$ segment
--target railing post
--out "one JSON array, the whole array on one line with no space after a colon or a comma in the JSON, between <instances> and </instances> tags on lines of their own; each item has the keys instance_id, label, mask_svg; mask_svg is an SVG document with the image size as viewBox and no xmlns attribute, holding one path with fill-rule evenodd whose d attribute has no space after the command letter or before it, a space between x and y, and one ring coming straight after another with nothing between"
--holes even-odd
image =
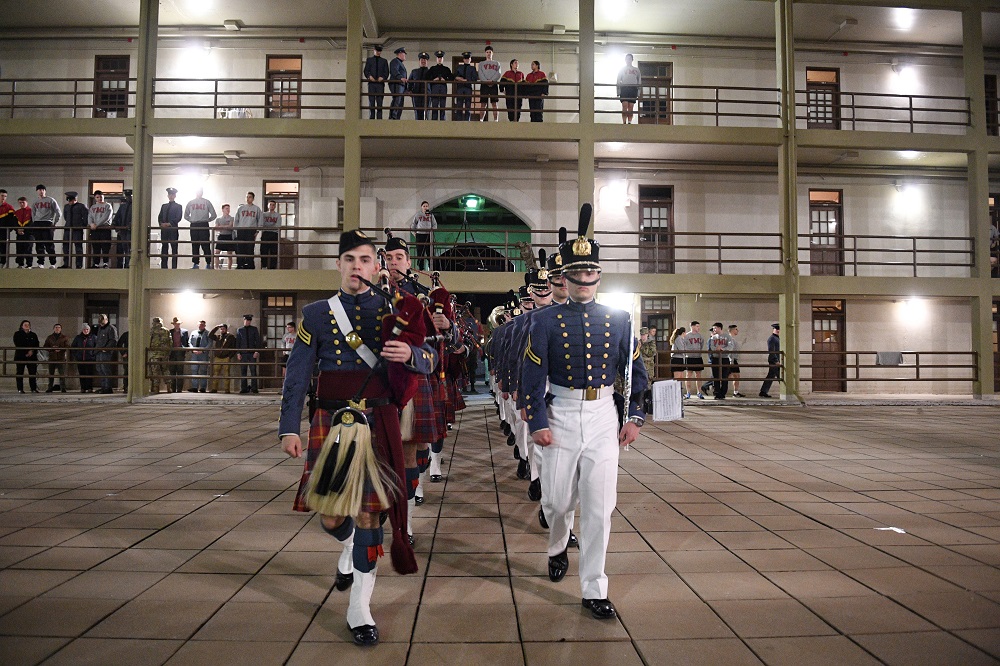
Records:
<instances>
[{"instance_id":1,"label":"railing post","mask_svg":"<svg viewBox=\"0 0 1000 666\"><path fill-rule=\"evenodd\" d=\"M217 78L214 82L213 105L213 118L218 119L218 104L219 86L219 82Z\"/></svg>"},{"instance_id":2,"label":"railing post","mask_svg":"<svg viewBox=\"0 0 1000 666\"><path fill-rule=\"evenodd\" d=\"M921 366L920 357L920 352L914 352L915 360L915 380L920 380L920 370Z\"/></svg>"},{"instance_id":3,"label":"railing post","mask_svg":"<svg viewBox=\"0 0 1000 666\"><path fill-rule=\"evenodd\" d=\"M79 84L79 80L74 80L73 104L73 108L72 117L75 119L77 116L77 111L79 90L78 88Z\"/></svg>"},{"instance_id":4,"label":"railing post","mask_svg":"<svg viewBox=\"0 0 1000 666\"><path fill-rule=\"evenodd\" d=\"M913 277L917 277L918 270L917 257L917 242L916 238L911 238L912 253L913 261Z\"/></svg>"},{"instance_id":5,"label":"railing post","mask_svg":"<svg viewBox=\"0 0 1000 666\"><path fill-rule=\"evenodd\" d=\"M12 80L11 82L10 105L10 118L14 118L15 103L16 85L16 81Z\"/></svg>"},{"instance_id":6,"label":"railing post","mask_svg":"<svg viewBox=\"0 0 1000 666\"><path fill-rule=\"evenodd\" d=\"M723 275L723 268L722 253L723 249L722 244L722 234L718 232L717 237L717 257L718 275Z\"/></svg>"},{"instance_id":7,"label":"railing post","mask_svg":"<svg viewBox=\"0 0 1000 666\"><path fill-rule=\"evenodd\" d=\"M716 127L720 126L720 94L718 86L715 90L715 111Z\"/></svg>"},{"instance_id":8,"label":"railing post","mask_svg":"<svg viewBox=\"0 0 1000 666\"><path fill-rule=\"evenodd\" d=\"M914 118L913 99L913 95L908 95L909 109L909 117L910 133L914 133Z\"/></svg>"}]
</instances>

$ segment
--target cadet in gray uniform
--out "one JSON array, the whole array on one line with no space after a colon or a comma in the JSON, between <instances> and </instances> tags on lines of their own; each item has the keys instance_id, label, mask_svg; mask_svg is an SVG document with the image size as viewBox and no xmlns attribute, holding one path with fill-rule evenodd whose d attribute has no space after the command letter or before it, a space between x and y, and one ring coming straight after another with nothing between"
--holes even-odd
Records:
<instances>
[{"instance_id":1,"label":"cadet in gray uniform","mask_svg":"<svg viewBox=\"0 0 1000 666\"><path fill-rule=\"evenodd\" d=\"M47 196L45 185L39 184L36 188L38 197L32 205L32 219L31 228L34 239L39 268L43 268L45 254L49 256L49 267L54 268L56 263L55 254L55 246L53 240L54 229L59 223L61 219L61 212L59 204L54 198Z\"/></svg>"},{"instance_id":2,"label":"cadet in gray uniform","mask_svg":"<svg viewBox=\"0 0 1000 666\"><path fill-rule=\"evenodd\" d=\"M488 105L492 105L493 111L493 120L498 123L499 117L497 106L499 98L499 83L502 73L500 63L494 59L494 48L488 44L485 48L486 59L478 64L478 78L480 82L479 98L482 109L482 122L488 122Z\"/></svg>"},{"instance_id":3,"label":"cadet in gray uniform","mask_svg":"<svg viewBox=\"0 0 1000 666\"><path fill-rule=\"evenodd\" d=\"M113 208L111 204L104 201L103 193L98 189L94 194L94 204L90 207L88 215L88 226L90 230L90 243L92 255L92 268L108 268L110 259L112 228L112 220Z\"/></svg>"},{"instance_id":4,"label":"cadet in gray uniform","mask_svg":"<svg viewBox=\"0 0 1000 666\"><path fill-rule=\"evenodd\" d=\"M263 269L278 269L278 248L279 238L280 216L276 209L276 202L272 200L268 204L268 210L262 214L261 221L262 232L260 245L261 263Z\"/></svg>"},{"instance_id":5,"label":"cadet in gray uniform","mask_svg":"<svg viewBox=\"0 0 1000 666\"><path fill-rule=\"evenodd\" d=\"M204 198L202 189L198 189L195 198L188 202L184 211L184 219L189 222L192 248L192 268L196 269L200 268L200 254L205 257L207 269L213 269L213 259L210 238L210 223L217 218L217 214L211 201Z\"/></svg>"}]
</instances>

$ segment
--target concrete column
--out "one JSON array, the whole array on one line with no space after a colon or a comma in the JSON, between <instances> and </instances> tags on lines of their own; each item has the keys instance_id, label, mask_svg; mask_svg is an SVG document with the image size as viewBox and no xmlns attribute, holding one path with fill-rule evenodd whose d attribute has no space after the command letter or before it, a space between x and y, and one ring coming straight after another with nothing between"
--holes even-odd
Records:
<instances>
[{"instance_id":1,"label":"concrete column","mask_svg":"<svg viewBox=\"0 0 1000 666\"><path fill-rule=\"evenodd\" d=\"M344 141L344 211L343 230L358 229L361 225L360 214L361 180L361 146L360 131L362 122L360 113L361 97L361 73L359 57L362 53L362 41L365 0L348 0L348 16L346 58L346 85Z\"/></svg>"},{"instance_id":2,"label":"concrete column","mask_svg":"<svg viewBox=\"0 0 1000 666\"><path fill-rule=\"evenodd\" d=\"M799 271L797 245L797 163L795 113L795 71L792 0L776 0L775 9L777 86L780 92L783 141L779 149L778 164L779 205L778 218L782 239L783 289L778 298L782 345L784 353L784 381L780 395L798 397L800 392L799 317Z\"/></svg>"},{"instance_id":3,"label":"concrete column","mask_svg":"<svg viewBox=\"0 0 1000 666\"><path fill-rule=\"evenodd\" d=\"M580 88L579 92L580 102L578 166L578 208L584 203L594 203L595 195L594 189L595 177L594 150L594 114L595 20L595 0L579 0L579 72ZM575 228L570 230L571 238L576 232ZM595 220L591 219L591 229L594 229Z\"/></svg>"},{"instance_id":4,"label":"concrete column","mask_svg":"<svg viewBox=\"0 0 1000 666\"><path fill-rule=\"evenodd\" d=\"M129 276L128 318L129 324L129 387L127 397L128 402L147 394L146 371L146 351L148 344L150 327L149 296L145 288L146 273L149 269L149 257L147 251L152 201L152 179L153 137L150 127L153 116L153 83L156 69L159 0L142 0L140 7L138 57L136 72L137 83L135 112L136 116L135 132L131 142L134 151L133 166L133 200L132 239Z\"/></svg>"},{"instance_id":5,"label":"concrete column","mask_svg":"<svg viewBox=\"0 0 1000 666\"><path fill-rule=\"evenodd\" d=\"M984 84L985 68L983 46L981 8L965 9L962 13L963 35L963 64L966 95L970 98L971 123L967 133L978 139L968 156L968 203L969 231L975 242L975 263L971 276L977 280L978 295L970 299L972 348L977 353L978 379L972 387L975 398L994 393L993 337L992 328L992 287L989 260L989 155L986 142L985 88Z\"/></svg>"}]
</instances>

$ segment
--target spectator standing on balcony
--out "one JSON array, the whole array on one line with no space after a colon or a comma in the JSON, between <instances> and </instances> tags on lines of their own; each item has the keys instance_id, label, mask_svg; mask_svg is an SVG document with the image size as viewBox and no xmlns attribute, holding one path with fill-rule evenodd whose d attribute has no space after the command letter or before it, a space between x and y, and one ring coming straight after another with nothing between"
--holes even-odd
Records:
<instances>
[{"instance_id":1,"label":"spectator standing on balcony","mask_svg":"<svg viewBox=\"0 0 1000 666\"><path fill-rule=\"evenodd\" d=\"M61 220L61 210L59 204L54 198L47 196L45 184L36 185L37 200L32 204L32 229L39 268L44 268L44 258L48 254L49 268L55 268L56 264L54 238L54 230Z\"/></svg>"},{"instance_id":2,"label":"spectator standing on balcony","mask_svg":"<svg viewBox=\"0 0 1000 666\"><path fill-rule=\"evenodd\" d=\"M89 211L86 206L78 201L78 193L74 191L69 191L64 194L67 202L63 209L63 215L65 222L65 226L62 245L63 261L59 268L73 268L73 257L75 254L75 267L79 269L84 267L84 245L85 231L88 226Z\"/></svg>"},{"instance_id":3,"label":"spectator standing on balcony","mask_svg":"<svg viewBox=\"0 0 1000 666\"><path fill-rule=\"evenodd\" d=\"M369 119L383 119L382 105L384 98L385 82L389 77L389 63L381 55L383 47L380 43L373 46L373 55L367 58L364 68L364 76L367 82L369 105Z\"/></svg>"},{"instance_id":4,"label":"spectator standing on balcony","mask_svg":"<svg viewBox=\"0 0 1000 666\"><path fill-rule=\"evenodd\" d=\"M685 365L688 390L685 397L690 399L693 386L699 399L705 399L700 386L701 373L704 369L704 360L702 353L706 342L700 332L700 321L691 321L690 329L683 337L683 348L685 355Z\"/></svg>"},{"instance_id":5,"label":"spectator standing on balcony","mask_svg":"<svg viewBox=\"0 0 1000 666\"><path fill-rule=\"evenodd\" d=\"M418 269L433 266L433 235L437 227L436 217L430 211L429 201L424 200L421 204L421 211L415 215L411 223L410 228L415 235L417 251L417 259Z\"/></svg>"},{"instance_id":6,"label":"spectator standing on balcony","mask_svg":"<svg viewBox=\"0 0 1000 666\"><path fill-rule=\"evenodd\" d=\"M519 64L517 59L512 59L509 64L510 68L502 76L500 81L505 97L505 102L508 113L508 120L512 122L518 122L521 114L521 108L523 108L523 92L520 87L524 80L524 75L518 69Z\"/></svg>"},{"instance_id":7,"label":"spectator standing on balcony","mask_svg":"<svg viewBox=\"0 0 1000 666\"><path fill-rule=\"evenodd\" d=\"M770 389L774 380L779 379L780 375L780 327L779 323L772 323L772 334L767 338L767 346L768 354L767 359L769 366L768 372L759 392L759 397L766 398L772 398L769 394Z\"/></svg>"},{"instance_id":8,"label":"spectator standing on balcony","mask_svg":"<svg viewBox=\"0 0 1000 666\"><path fill-rule=\"evenodd\" d=\"M112 362L118 340L117 329L110 323L108 315L101 313L98 317L98 326L95 336L95 356L97 373L100 378L101 387L99 393L106 394L113 394L112 381L112 374L114 366Z\"/></svg>"},{"instance_id":9,"label":"spectator standing on balcony","mask_svg":"<svg viewBox=\"0 0 1000 666\"><path fill-rule=\"evenodd\" d=\"M436 64L429 68L427 77L430 82L428 86L428 96L430 104L431 120L446 120L446 102L448 90L448 82L454 78L450 68L443 63L445 52L439 50L435 52Z\"/></svg>"},{"instance_id":10,"label":"spectator standing on balcony","mask_svg":"<svg viewBox=\"0 0 1000 666\"><path fill-rule=\"evenodd\" d=\"M232 377L232 362L237 342L236 337L228 332L228 324L222 323L213 328L208 334L213 343L213 357L211 373L212 377L210 392L217 394L221 378L225 394L231 393Z\"/></svg>"},{"instance_id":11,"label":"spectator standing on balcony","mask_svg":"<svg viewBox=\"0 0 1000 666\"><path fill-rule=\"evenodd\" d=\"M180 393L183 389L184 381L184 362L186 354L186 350L189 346L189 331L181 327L182 321L175 316L171 322L172 328L169 332L171 342L170 347L167 372L170 377L167 381L168 392Z\"/></svg>"},{"instance_id":12,"label":"spectator standing on balcony","mask_svg":"<svg viewBox=\"0 0 1000 666\"><path fill-rule=\"evenodd\" d=\"M739 333L738 325L732 324L728 326L728 331L731 343L731 347L729 351L731 361L730 378L733 384L733 393L734 397L746 397L740 391L740 373L738 351L739 353L739 345L736 339Z\"/></svg>"},{"instance_id":13,"label":"spectator standing on balcony","mask_svg":"<svg viewBox=\"0 0 1000 666\"><path fill-rule=\"evenodd\" d=\"M235 230L234 226L235 220L230 213L231 207L228 203L222 205L222 215L216 219L215 230L216 236L215 245L216 264L220 270L223 268L223 253L228 253L228 264L227 268L231 270L235 268L234 261L234 254L236 250L236 246L234 234Z\"/></svg>"},{"instance_id":14,"label":"spectator standing on balcony","mask_svg":"<svg viewBox=\"0 0 1000 666\"><path fill-rule=\"evenodd\" d=\"M90 242L92 257L91 268L108 268L109 266L112 231L112 219L113 209L112 204L105 202L102 191L96 190L94 194L94 204L90 207L88 215L88 226L90 230Z\"/></svg>"},{"instance_id":15,"label":"spectator standing on balcony","mask_svg":"<svg viewBox=\"0 0 1000 666\"><path fill-rule=\"evenodd\" d=\"M8 249L9 237L10 231L18 226L14 207L7 201L8 195L6 189L0 189L0 268L6 267L9 254Z\"/></svg>"},{"instance_id":16,"label":"spectator standing on balcony","mask_svg":"<svg viewBox=\"0 0 1000 666\"><path fill-rule=\"evenodd\" d=\"M58 323L54 325L52 334L48 336L42 345L48 352L48 386L45 393L52 393L55 389L55 377L57 373L60 377L58 386L60 391L65 393L67 384L66 371L67 353L71 342L62 332L62 326Z\"/></svg>"},{"instance_id":17,"label":"spectator standing on balcony","mask_svg":"<svg viewBox=\"0 0 1000 666\"><path fill-rule=\"evenodd\" d=\"M494 59L494 48L489 44L485 48L485 59L478 64L478 78L480 82L479 98L482 109L482 122L489 122L488 104L493 106L493 118L495 122L499 122L499 116L497 106L499 98L499 82L501 78L501 70L500 63Z\"/></svg>"},{"instance_id":18,"label":"spectator standing on balcony","mask_svg":"<svg viewBox=\"0 0 1000 666\"><path fill-rule=\"evenodd\" d=\"M252 325L253 314L245 314L243 318L244 325L238 331L236 336L237 340L236 346L238 358L241 365L241 394L251 393L258 394L258 369L257 364L260 356L259 351L264 345L258 328Z\"/></svg>"},{"instance_id":19,"label":"spectator standing on balcony","mask_svg":"<svg viewBox=\"0 0 1000 666\"><path fill-rule=\"evenodd\" d=\"M19 394L24 394L23 375L26 371L29 381L29 388L32 393L38 393L37 382L37 349L40 345L37 335L31 331L31 325L29 320L22 320L19 329L13 334L13 343L16 348L14 356L16 367L16 386Z\"/></svg>"},{"instance_id":20,"label":"spectator standing on balcony","mask_svg":"<svg viewBox=\"0 0 1000 666\"><path fill-rule=\"evenodd\" d=\"M262 269L278 269L278 254L280 215L276 210L277 202L271 199L268 203L268 210L262 214L261 228L262 226L260 249Z\"/></svg>"},{"instance_id":21,"label":"spectator standing on balcony","mask_svg":"<svg viewBox=\"0 0 1000 666\"><path fill-rule=\"evenodd\" d=\"M189 345L191 349L191 365L193 378L191 382L191 386L187 391L206 393L208 388L208 376L210 372L210 349L212 345L212 340L206 327L206 322L201 319L197 330L189 335Z\"/></svg>"},{"instance_id":22,"label":"spectator standing on balcony","mask_svg":"<svg viewBox=\"0 0 1000 666\"><path fill-rule=\"evenodd\" d=\"M235 228L236 242L237 268L251 270L255 269L255 257L254 248L258 230L261 226L263 213L260 208L254 204L255 192L246 192L246 203L240 206L237 210L234 224Z\"/></svg>"},{"instance_id":23,"label":"spectator standing on balcony","mask_svg":"<svg viewBox=\"0 0 1000 666\"><path fill-rule=\"evenodd\" d=\"M617 95L622 105L622 116L623 124L632 124L635 104L638 98L641 86L641 74L639 69L633 65L633 54L625 54L625 66L618 73L616 88Z\"/></svg>"},{"instance_id":24,"label":"spectator standing on balcony","mask_svg":"<svg viewBox=\"0 0 1000 666\"><path fill-rule=\"evenodd\" d=\"M407 85L406 81L407 77L407 71L404 63L406 59L406 51L404 47L399 47L394 51L395 57L389 62L389 77L390 81L389 85L392 96L390 104L389 120L397 120L401 119Z\"/></svg>"},{"instance_id":25,"label":"spectator standing on balcony","mask_svg":"<svg viewBox=\"0 0 1000 666\"><path fill-rule=\"evenodd\" d=\"M474 89L474 83L479 79L475 65L471 64L471 52L462 52L463 62L457 66L454 75L457 112L457 121L472 121L472 105Z\"/></svg>"},{"instance_id":26,"label":"spectator standing on balcony","mask_svg":"<svg viewBox=\"0 0 1000 666\"><path fill-rule=\"evenodd\" d=\"M543 117L544 97L548 95L549 89L549 83L545 74L540 68L540 62L536 60L531 62L530 66L531 70L525 78L525 93L528 97L528 104L530 111L530 122L543 122Z\"/></svg>"},{"instance_id":27,"label":"spectator standing on balcony","mask_svg":"<svg viewBox=\"0 0 1000 666\"><path fill-rule=\"evenodd\" d=\"M419 67L410 72L407 89L410 94L416 120L424 120L426 116L427 101L426 94L429 54L425 52L421 52L418 57Z\"/></svg>"},{"instance_id":28,"label":"spectator standing on balcony","mask_svg":"<svg viewBox=\"0 0 1000 666\"><path fill-rule=\"evenodd\" d=\"M123 190L124 201L119 207L114 217L113 222L117 237L117 268L126 269L130 268L131 239L133 218L132 211L132 189Z\"/></svg>"},{"instance_id":29,"label":"spectator standing on balcony","mask_svg":"<svg viewBox=\"0 0 1000 666\"><path fill-rule=\"evenodd\" d=\"M200 255L204 256L207 269L213 269L213 260L210 239L210 223L217 218L217 214L211 201L205 198L202 188L196 191L196 197L187 203L184 210L184 219L189 222L192 251L192 269L200 269Z\"/></svg>"},{"instance_id":30,"label":"spectator standing on balcony","mask_svg":"<svg viewBox=\"0 0 1000 666\"><path fill-rule=\"evenodd\" d=\"M14 210L17 224L15 236L16 262L19 267L31 269L33 264L32 246L33 247L32 211L27 202L27 197L18 197L18 208Z\"/></svg>"},{"instance_id":31,"label":"spectator standing on balcony","mask_svg":"<svg viewBox=\"0 0 1000 666\"><path fill-rule=\"evenodd\" d=\"M96 339L89 324L85 322L82 324L81 331L72 341L71 346L70 356L75 364L80 383L80 393L90 393L93 389L93 377L95 356L94 349L96 345Z\"/></svg>"},{"instance_id":32,"label":"spectator standing on balcony","mask_svg":"<svg viewBox=\"0 0 1000 666\"><path fill-rule=\"evenodd\" d=\"M161 244L160 263L160 269L166 269L168 252L172 256L171 268L176 269L178 265L178 254L179 224L183 217L183 209L175 200L177 192L175 188L166 188L168 202L162 205L158 215L158 223L160 227Z\"/></svg>"}]
</instances>

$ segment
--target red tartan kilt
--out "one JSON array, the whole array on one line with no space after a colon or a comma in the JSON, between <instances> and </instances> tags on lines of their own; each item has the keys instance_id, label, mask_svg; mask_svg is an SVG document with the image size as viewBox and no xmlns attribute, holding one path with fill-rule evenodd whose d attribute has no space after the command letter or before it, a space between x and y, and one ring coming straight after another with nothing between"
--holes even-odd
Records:
<instances>
[{"instance_id":1,"label":"red tartan kilt","mask_svg":"<svg viewBox=\"0 0 1000 666\"><path fill-rule=\"evenodd\" d=\"M443 438L447 432L447 415L448 407L447 390L443 382L435 372L430 378L435 397L435 415L437 426L437 439Z\"/></svg>"},{"instance_id":2,"label":"red tartan kilt","mask_svg":"<svg viewBox=\"0 0 1000 666\"><path fill-rule=\"evenodd\" d=\"M438 418L435 400L435 389L430 379L425 375L418 375L417 390L412 400L414 415L412 437L403 443L427 443L436 441L441 435L438 430Z\"/></svg>"},{"instance_id":3,"label":"red tartan kilt","mask_svg":"<svg viewBox=\"0 0 1000 666\"><path fill-rule=\"evenodd\" d=\"M466 404L459 385L459 380L455 378L450 378L448 382L450 393L451 401L454 407L454 411L460 411L466 409Z\"/></svg>"},{"instance_id":4,"label":"red tartan kilt","mask_svg":"<svg viewBox=\"0 0 1000 666\"><path fill-rule=\"evenodd\" d=\"M307 483L320 453L324 442L332 424L333 413L323 409L317 409L310 425L307 448L305 452L305 465L293 506L294 511L311 512L305 501ZM361 512L377 513L383 510L380 500L372 487L367 482L362 502ZM375 442L376 433L373 427L371 431L373 446Z\"/></svg>"}]
</instances>

